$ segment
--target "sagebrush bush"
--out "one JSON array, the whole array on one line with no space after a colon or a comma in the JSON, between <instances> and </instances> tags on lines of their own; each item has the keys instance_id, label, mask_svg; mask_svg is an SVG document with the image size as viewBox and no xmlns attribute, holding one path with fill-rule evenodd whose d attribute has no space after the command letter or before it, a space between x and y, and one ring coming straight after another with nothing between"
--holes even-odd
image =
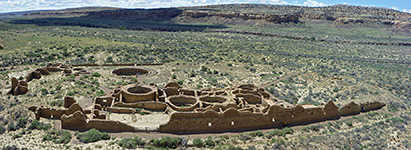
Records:
<instances>
[{"instance_id":1,"label":"sagebrush bush","mask_svg":"<svg viewBox=\"0 0 411 150\"><path fill-rule=\"evenodd\" d=\"M40 122L37 120L33 120L35 121L32 121L28 128L30 130L36 129L41 130L47 130L51 128L52 126L49 124Z\"/></svg>"},{"instance_id":2,"label":"sagebrush bush","mask_svg":"<svg viewBox=\"0 0 411 150\"><path fill-rule=\"evenodd\" d=\"M258 130L259 131L255 131L249 134L253 137L258 137L256 136L260 137L264 136L264 133L262 131Z\"/></svg>"},{"instance_id":3,"label":"sagebrush bush","mask_svg":"<svg viewBox=\"0 0 411 150\"><path fill-rule=\"evenodd\" d=\"M194 138L193 141L193 145L197 147L204 147L205 145L204 141L200 138Z\"/></svg>"},{"instance_id":4,"label":"sagebrush bush","mask_svg":"<svg viewBox=\"0 0 411 150\"><path fill-rule=\"evenodd\" d=\"M19 118L19 120L18 120L16 125L16 129L25 128L27 123L29 122L27 118Z\"/></svg>"},{"instance_id":5,"label":"sagebrush bush","mask_svg":"<svg viewBox=\"0 0 411 150\"><path fill-rule=\"evenodd\" d=\"M0 124L0 134L3 134L6 130L6 129L3 124Z\"/></svg>"},{"instance_id":6,"label":"sagebrush bush","mask_svg":"<svg viewBox=\"0 0 411 150\"><path fill-rule=\"evenodd\" d=\"M53 143L60 144L66 144L70 142L72 137L71 133L67 131L56 130L52 130L48 132L47 131L46 135L43 136L42 140L45 141L52 141Z\"/></svg>"},{"instance_id":7,"label":"sagebrush bush","mask_svg":"<svg viewBox=\"0 0 411 150\"><path fill-rule=\"evenodd\" d=\"M213 148L215 146L215 142L213 141L212 137L208 137L205 141L205 143L206 147L211 148Z\"/></svg>"},{"instance_id":8,"label":"sagebrush bush","mask_svg":"<svg viewBox=\"0 0 411 150\"><path fill-rule=\"evenodd\" d=\"M77 139L78 139L83 142L86 143L94 142L102 140L108 140L110 139L110 135L108 133L104 132L100 132L100 131L93 128L94 129L91 129L84 133L81 133L77 135Z\"/></svg>"},{"instance_id":9,"label":"sagebrush bush","mask_svg":"<svg viewBox=\"0 0 411 150\"><path fill-rule=\"evenodd\" d=\"M118 144L120 147L130 149L134 149L138 147L138 146L142 146L146 144L145 143L142 139L138 137L133 137L135 138L124 138L119 141Z\"/></svg>"},{"instance_id":10,"label":"sagebrush bush","mask_svg":"<svg viewBox=\"0 0 411 150\"><path fill-rule=\"evenodd\" d=\"M180 138L173 138L166 136L168 137L164 137L160 139L151 139L150 142L151 142L153 146L165 148L170 148L174 149L181 145L182 141L182 139Z\"/></svg>"}]
</instances>

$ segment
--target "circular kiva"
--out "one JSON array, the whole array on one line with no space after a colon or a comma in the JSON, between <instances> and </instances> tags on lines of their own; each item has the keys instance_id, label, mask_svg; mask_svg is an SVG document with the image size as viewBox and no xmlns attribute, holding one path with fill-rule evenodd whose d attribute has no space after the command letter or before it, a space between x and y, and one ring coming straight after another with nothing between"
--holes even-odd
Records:
<instances>
[{"instance_id":1,"label":"circular kiva","mask_svg":"<svg viewBox=\"0 0 411 150\"><path fill-rule=\"evenodd\" d=\"M113 70L112 73L118 75L127 75L125 76L132 75L140 75L149 73L149 71L143 69L137 68L118 68L120 69Z\"/></svg>"},{"instance_id":2,"label":"circular kiva","mask_svg":"<svg viewBox=\"0 0 411 150\"><path fill-rule=\"evenodd\" d=\"M199 98L201 101L211 103L223 103L228 100L225 99L227 98L222 97L214 96L207 96Z\"/></svg>"},{"instance_id":3,"label":"circular kiva","mask_svg":"<svg viewBox=\"0 0 411 150\"><path fill-rule=\"evenodd\" d=\"M148 101L155 100L156 98L156 91L157 91L156 87L152 86L148 86L131 84L131 85L124 86L121 88L122 92L123 101L127 103L130 103L142 101Z\"/></svg>"},{"instance_id":4,"label":"circular kiva","mask_svg":"<svg viewBox=\"0 0 411 150\"><path fill-rule=\"evenodd\" d=\"M181 111L191 111L198 107L199 103L197 99L195 97L183 95L174 95L176 96L171 96L166 99L166 100L170 107L174 109L174 110Z\"/></svg>"}]
</instances>

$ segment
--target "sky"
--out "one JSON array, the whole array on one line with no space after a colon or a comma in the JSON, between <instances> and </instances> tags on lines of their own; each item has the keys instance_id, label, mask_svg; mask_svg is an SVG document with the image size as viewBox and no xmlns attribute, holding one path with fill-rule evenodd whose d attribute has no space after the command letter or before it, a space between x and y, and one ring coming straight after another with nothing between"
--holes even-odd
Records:
<instances>
[{"instance_id":1,"label":"sky","mask_svg":"<svg viewBox=\"0 0 411 150\"><path fill-rule=\"evenodd\" d=\"M383 7L411 13L411 0L0 0L0 13L9 12L23 11L36 10L42 10L59 9L79 7L94 6L107 6L111 7L132 8L165 8L169 7L190 6L198 6L218 4L236 4L243 3L266 4L296 5L303 6L309 6L313 7L320 6L325 6L337 4L345 4L361 6Z\"/></svg>"}]
</instances>

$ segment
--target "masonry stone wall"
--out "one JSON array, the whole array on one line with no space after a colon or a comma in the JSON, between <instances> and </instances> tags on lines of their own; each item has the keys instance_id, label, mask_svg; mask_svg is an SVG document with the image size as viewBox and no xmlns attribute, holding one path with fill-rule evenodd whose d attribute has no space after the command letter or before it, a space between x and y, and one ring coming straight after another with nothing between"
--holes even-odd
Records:
<instances>
[{"instance_id":1,"label":"masonry stone wall","mask_svg":"<svg viewBox=\"0 0 411 150\"><path fill-rule=\"evenodd\" d=\"M219 132L232 131L239 131L269 128L274 128L293 125L309 124L310 123L339 118L342 115L356 114L362 111L354 102L342 107L338 108L331 100L328 103L322 106L305 108L301 105L289 108L285 108L280 106L274 105L271 106L266 113L243 112L233 108L229 108L222 112L217 112L213 110L207 110L204 112L194 112L188 113L180 112L176 112L172 114L169 122L160 126L160 132L185 133ZM367 107L368 110L375 109L379 109L385 105L378 102L372 102L374 103L358 104L361 106ZM348 107L353 108L353 110L348 111ZM188 125L191 128L187 128Z\"/></svg>"}]
</instances>

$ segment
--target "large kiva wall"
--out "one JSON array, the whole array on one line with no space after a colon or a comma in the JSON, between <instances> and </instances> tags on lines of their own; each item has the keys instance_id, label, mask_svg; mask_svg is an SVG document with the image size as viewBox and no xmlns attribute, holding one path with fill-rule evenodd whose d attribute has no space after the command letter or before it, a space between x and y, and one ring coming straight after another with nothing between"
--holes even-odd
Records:
<instances>
[{"instance_id":1,"label":"large kiva wall","mask_svg":"<svg viewBox=\"0 0 411 150\"><path fill-rule=\"evenodd\" d=\"M159 130L162 132L188 133L205 132L241 131L268 128L275 128L287 126L306 124L327 120L337 119L342 115L353 114L358 114L364 111L379 109L386 105L378 102L359 104L351 103L340 108L339 108L331 101L322 106L305 108L302 104L291 108L286 108L275 105L271 106L266 112L259 113L245 112L239 111L234 108L229 108L223 112L217 112L213 110L208 110L204 112L191 113L177 112L172 114L170 120L167 124L161 125ZM353 106L360 109L350 110ZM342 114L338 111L342 109Z\"/></svg>"}]
</instances>

